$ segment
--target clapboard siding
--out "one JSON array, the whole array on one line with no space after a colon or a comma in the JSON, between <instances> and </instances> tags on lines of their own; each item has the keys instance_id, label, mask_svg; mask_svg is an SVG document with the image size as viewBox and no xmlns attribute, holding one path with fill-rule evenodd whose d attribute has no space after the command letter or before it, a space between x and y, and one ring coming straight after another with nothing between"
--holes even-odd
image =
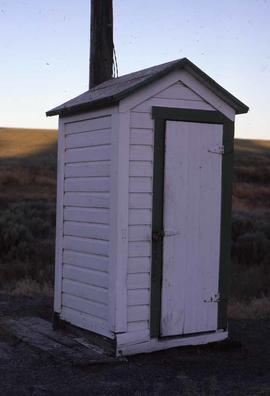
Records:
<instances>
[{"instance_id":1,"label":"clapboard siding","mask_svg":"<svg viewBox=\"0 0 270 396\"><path fill-rule=\"evenodd\" d=\"M78 163L82 162L99 161L106 161L111 159L111 146L109 145L103 145L99 146L95 146L82 148L78 148L66 149L65 154L65 163Z\"/></svg>"},{"instance_id":2,"label":"clapboard siding","mask_svg":"<svg viewBox=\"0 0 270 396\"><path fill-rule=\"evenodd\" d=\"M87 299L75 296L69 294L64 292L62 295L62 300L63 306L70 308L75 309L81 312L95 316L102 319L107 319L108 317L108 307L104 304L96 302L93 302Z\"/></svg>"},{"instance_id":3,"label":"clapboard siding","mask_svg":"<svg viewBox=\"0 0 270 396\"><path fill-rule=\"evenodd\" d=\"M131 128L130 139L130 144L136 145L140 144L153 146L153 137L152 128L150 129L141 129Z\"/></svg>"},{"instance_id":4,"label":"clapboard siding","mask_svg":"<svg viewBox=\"0 0 270 396\"><path fill-rule=\"evenodd\" d=\"M88 193L80 192L66 192L64 195L64 205L67 206L77 207L96 208L100 208L109 209L110 203L110 197L109 193L105 193L87 192Z\"/></svg>"},{"instance_id":5,"label":"clapboard siding","mask_svg":"<svg viewBox=\"0 0 270 396\"><path fill-rule=\"evenodd\" d=\"M78 177L74 178L66 178L65 183L65 192L109 192L110 188L110 178L108 177Z\"/></svg>"},{"instance_id":6,"label":"clapboard siding","mask_svg":"<svg viewBox=\"0 0 270 396\"><path fill-rule=\"evenodd\" d=\"M94 302L100 302L98 303L108 304L108 291L105 289L100 287L83 284L77 281L67 279L63 279L63 292L71 295L89 300L90 295ZM144 300L141 296L141 300L143 304L147 300L147 296L145 294L144 296ZM131 294L131 298L132 300L132 296Z\"/></svg>"},{"instance_id":7,"label":"clapboard siding","mask_svg":"<svg viewBox=\"0 0 270 396\"><path fill-rule=\"evenodd\" d=\"M133 110L137 112L147 113L151 113L152 107L153 106L168 107L183 108L205 110L215 110L212 106L203 99L189 88L182 83L178 82L158 93L152 98L136 106Z\"/></svg>"},{"instance_id":8,"label":"clapboard siding","mask_svg":"<svg viewBox=\"0 0 270 396\"><path fill-rule=\"evenodd\" d=\"M94 239L78 237L68 236L64 236L63 239L63 243L64 249L76 251L84 253L90 253L103 256L108 256L109 252L109 245L108 241L106 241L98 239Z\"/></svg>"},{"instance_id":9,"label":"clapboard siding","mask_svg":"<svg viewBox=\"0 0 270 396\"><path fill-rule=\"evenodd\" d=\"M148 177L152 177L153 172L152 167L152 162L150 161L144 161L136 160L134 161L130 161L130 176L133 177L143 177L141 176Z\"/></svg>"},{"instance_id":10,"label":"clapboard siding","mask_svg":"<svg viewBox=\"0 0 270 396\"><path fill-rule=\"evenodd\" d=\"M140 305L149 305L150 301L150 290L148 289L142 289L138 290L129 290L128 293L128 304L129 306Z\"/></svg>"},{"instance_id":11,"label":"clapboard siding","mask_svg":"<svg viewBox=\"0 0 270 396\"><path fill-rule=\"evenodd\" d=\"M130 193L139 193L146 192L151 193L152 191L152 178L150 177L130 177Z\"/></svg>"},{"instance_id":12,"label":"clapboard siding","mask_svg":"<svg viewBox=\"0 0 270 396\"><path fill-rule=\"evenodd\" d=\"M152 207L152 190L151 193L134 193L130 192L129 197L129 205L130 209L151 209Z\"/></svg>"},{"instance_id":13,"label":"clapboard siding","mask_svg":"<svg viewBox=\"0 0 270 396\"><path fill-rule=\"evenodd\" d=\"M152 106L162 107L181 108L186 109L203 110L207 110L214 111L215 109L209 104L201 100L192 101L190 100L185 100L169 99L155 97L151 101L147 101L136 107L137 112L141 111L145 113L153 111L152 110Z\"/></svg>"},{"instance_id":14,"label":"clapboard siding","mask_svg":"<svg viewBox=\"0 0 270 396\"><path fill-rule=\"evenodd\" d=\"M86 120L73 122L67 122L65 126L65 131L66 135L70 134L74 134L78 133L85 132L100 130L104 129L111 128L111 116L106 116L104 117L90 118Z\"/></svg>"},{"instance_id":15,"label":"clapboard siding","mask_svg":"<svg viewBox=\"0 0 270 396\"><path fill-rule=\"evenodd\" d=\"M110 225L111 163L111 116L103 116L77 122L70 122L65 124L65 152L64 159L65 163L64 172L63 220L62 289L62 309L61 318L94 331L98 329L102 334L110 336L109 327L109 279Z\"/></svg>"},{"instance_id":16,"label":"clapboard siding","mask_svg":"<svg viewBox=\"0 0 270 396\"><path fill-rule=\"evenodd\" d=\"M108 321L106 318L105 320L89 314L86 314L78 310L63 306L62 308L61 317L68 322L72 323L84 329L106 336L110 338L114 338L114 334L109 331L108 326Z\"/></svg>"},{"instance_id":17,"label":"clapboard siding","mask_svg":"<svg viewBox=\"0 0 270 396\"><path fill-rule=\"evenodd\" d=\"M130 242L129 245L129 252L128 250L129 257L150 257L151 253L150 250L151 246L149 243L149 241L145 241L141 242Z\"/></svg>"},{"instance_id":18,"label":"clapboard siding","mask_svg":"<svg viewBox=\"0 0 270 396\"><path fill-rule=\"evenodd\" d=\"M156 106L210 110L216 110L198 95L182 83L178 82L156 94L155 96L139 104L132 109L130 117L130 143L129 198L129 230L128 234L129 242L128 276L128 331L140 331L149 328L150 297L149 293L150 287L151 252L152 218L153 163L154 125L152 117L152 107Z\"/></svg>"},{"instance_id":19,"label":"clapboard siding","mask_svg":"<svg viewBox=\"0 0 270 396\"><path fill-rule=\"evenodd\" d=\"M92 270L84 268L77 267L70 265L64 264L63 269L63 278L79 282L83 284L91 285L93 286L107 288L108 286L108 274L104 272Z\"/></svg>"},{"instance_id":20,"label":"clapboard siding","mask_svg":"<svg viewBox=\"0 0 270 396\"><path fill-rule=\"evenodd\" d=\"M133 258L129 258L128 267L128 274L135 274L144 273L148 273L150 272L151 264L151 258L149 257L135 257ZM128 277L129 281L129 286L131 282L131 277L130 276Z\"/></svg>"},{"instance_id":21,"label":"clapboard siding","mask_svg":"<svg viewBox=\"0 0 270 396\"><path fill-rule=\"evenodd\" d=\"M79 252L66 249L65 249L63 253L63 263L66 264L72 265L74 267L79 266L77 267L82 267L91 270L95 270L103 272L108 272L108 261L109 261L108 257L95 255L94 254L84 253Z\"/></svg>"},{"instance_id":22,"label":"clapboard siding","mask_svg":"<svg viewBox=\"0 0 270 396\"><path fill-rule=\"evenodd\" d=\"M94 224L78 222L69 221L65 221L64 224L64 235L66 236L85 237L83 238L98 239L108 241L109 239L110 229L108 225L100 224Z\"/></svg>"},{"instance_id":23,"label":"clapboard siding","mask_svg":"<svg viewBox=\"0 0 270 396\"><path fill-rule=\"evenodd\" d=\"M144 330L149 329L150 293L150 265L151 247L152 197L153 169L153 121L150 113L137 111L131 111L130 151L129 205L129 229L128 236L129 240L128 259L128 278L127 282L128 292L128 332Z\"/></svg>"},{"instance_id":24,"label":"clapboard siding","mask_svg":"<svg viewBox=\"0 0 270 396\"><path fill-rule=\"evenodd\" d=\"M131 245L131 242L139 242L146 241L147 243L151 241L151 225L138 225L134 226L130 225L129 228L129 233L128 235L130 243Z\"/></svg>"},{"instance_id":25,"label":"clapboard siding","mask_svg":"<svg viewBox=\"0 0 270 396\"><path fill-rule=\"evenodd\" d=\"M73 163L70 164L68 162L65 167L65 177L87 177L89 176L98 177L98 176L103 177L110 176L110 161L95 161L97 162Z\"/></svg>"},{"instance_id":26,"label":"clapboard siding","mask_svg":"<svg viewBox=\"0 0 270 396\"><path fill-rule=\"evenodd\" d=\"M131 112L130 119L130 126L131 128L140 129L153 129L153 119L149 117L148 113L139 112L135 112L137 111L135 110Z\"/></svg>"},{"instance_id":27,"label":"clapboard siding","mask_svg":"<svg viewBox=\"0 0 270 396\"><path fill-rule=\"evenodd\" d=\"M64 212L64 220L75 221L87 222L92 223L109 224L109 209L99 208L89 208L69 207L65 207Z\"/></svg>"},{"instance_id":28,"label":"clapboard siding","mask_svg":"<svg viewBox=\"0 0 270 396\"><path fill-rule=\"evenodd\" d=\"M149 288L150 286L150 274L148 273L130 273L128 277L128 283L127 281L128 290L135 289L142 289Z\"/></svg>"},{"instance_id":29,"label":"clapboard siding","mask_svg":"<svg viewBox=\"0 0 270 396\"><path fill-rule=\"evenodd\" d=\"M130 209L129 212L129 225L144 225L151 224L152 219L151 216L151 210L149 209Z\"/></svg>"},{"instance_id":30,"label":"clapboard siding","mask_svg":"<svg viewBox=\"0 0 270 396\"><path fill-rule=\"evenodd\" d=\"M202 101L201 97L199 96L189 88L179 81L175 83L169 87L163 90L155 95L155 98L174 99L183 99L191 101Z\"/></svg>"},{"instance_id":31,"label":"clapboard siding","mask_svg":"<svg viewBox=\"0 0 270 396\"><path fill-rule=\"evenodd\" d=\"M105 145L110 144L110 140L111 136L110 133L110 129L105 129L107 130L103 130L88 132L84 132L77 134L67 135L66 138L66 148L79 148L84 147Z\"/></svg>"},{"instance_id":32,"label":"clapboard siding","mask_svg":"<svg viewBox=\"0 0 270 396\"><path fill-rule=\"evenodd\" d=\"M147 320L143 320L145 321L129 321L128 324L128 332L140 332L140 331L149 329L149 321Z\"/></svg>"},{"instance_id":33,"label":"clapboard siding","mask_svg":"<svg viewBox=\"0 0 270 396\"><path fill-rule=\"evenodd\" d=\"M130 160L137 161L152 161L153 155L153 147L148 145L131 145L130 152Z\"/></svg>"},{"instance_id":34,"label":"clapboard siding","mask_svg":"<svg viewBox=\"0 0 270 396\"><path fill-rule=\"evenodd\" d=\"M133 322L144 321L148 320L149 316L149 308L150 310L149 304L145 305L140 305L128 306L128 322Z\"/></svg>"}]
</instances>

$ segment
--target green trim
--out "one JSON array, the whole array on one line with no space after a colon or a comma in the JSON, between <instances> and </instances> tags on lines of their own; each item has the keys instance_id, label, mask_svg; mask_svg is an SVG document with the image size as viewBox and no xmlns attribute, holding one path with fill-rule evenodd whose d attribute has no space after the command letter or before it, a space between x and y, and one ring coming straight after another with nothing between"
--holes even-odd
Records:
<instances>
[{"instance_id":1,"label":"green trim","mask_svg":"<svg viewBox=\"0 0 270 396\"><path fill-rule=\"evenodd\" d=\"M155 233L160 233L161 237L159 238L152 238L152 258L151 281L151 305L150 334L153 339L159 336L160 328L161 306L162 269L163 251L163 240L162 236L163 232L163 208L164 186L164 173L165 141L165 121L161 119L157 119L155 122L154 149L154 169L153 184L152 229L152 235Z\"/></svg>"},{"instance_id":2,"label":"green trim","mask_svg":"<svg viewBox=\"0 0 270 396\"><path fill-rule=\"evenodd\" d=\"M166 120L193 122L215 124L223 124L223 143L225 152L222 158L222 178L221 219L220 252L219 281L219 290L220 300L218 304L218 329L225 329L227 326L227 308L230 265L231 223L232 181L234 129L234 123L218 111L211 111L157 107L152 107L152 116L155 120L154 151L153 201L152 220L152 229L153 233L160 233L161 237L153 239L152 246L151 298L150 334L152 338L160 336L162 278L163 256L163 209L164 187L165 146Z\"/></svg>"},{"instance_id":3,"label":"green trim","mask_svg":"<svg viewBox=\"0 0 270 396\"><path fill-rule=\"evenodd\" d=\"M217 111L199 110L185 109L181 109L161 107L152 107L152 118L157 119L193 122L204 123L208 123L223 124L226 118L223 114Z\"/></svg>"},{"instance_id":4,"label":"green trim","mask_svg":"<svg viewBox=\"0 0 270 396\"><path fill-rule=\"evenodd\" d=\"M231 263L231 220L232 198L232 188L233 166L234 126L234 122L227 120L223 125L223 138L224 154L222 158L222 184L221 188L222 192L221 203L221 218L220 241L220 256L219 279L219 290L220 298L218 306L218 329L227 329L227 308L229 292L229 278Z\"/></svg>"}]
</instances>

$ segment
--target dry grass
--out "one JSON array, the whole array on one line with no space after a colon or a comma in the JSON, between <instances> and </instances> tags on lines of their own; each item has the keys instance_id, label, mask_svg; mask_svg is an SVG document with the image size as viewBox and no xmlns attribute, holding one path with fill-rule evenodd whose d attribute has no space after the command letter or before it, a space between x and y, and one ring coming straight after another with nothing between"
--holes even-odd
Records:
<instances>
[{"instance_id":1,"label":"dry grass","mask_svg":"<svg viewBox=\"0 0 270 396\"><path fill-rule=\"evenodd\" d=\"M244 152L245 154L252 153L257 153L261 154L263 152L268 152L269 155L270 145L270 140L261 140L239 139L235 139L235 151L238 152Z\"/></svg>"},{"instance_id":2,"label":"dry grass","mask_svg":"<svg viewBox=\"0 0 270 396\"><path fill-rule=\"evenodd\" d=\"M18 186L35 185L34 186L45 185L56 187L56 183L55 172L50 169L34 168L36 169L17 167L8 167L1 169L0 178L0 187L6 187L14 185Z\"/></svg>"},{"instance_id":3,"label":"dry grass","mask_svg":"<svg viewBox=\"0 0 270 396\"><path fill-rule=\"evenodd\" d=\"M259 319L270 318L270 297L262 297L260 298L255 298L250 301L239 301L231 302L228 307L228 317L231 319Z\"/></svg>"},{"instance_id":4,"label":"dry grass","mask_svg":"<svg viewBox=\"0 0 270 396\"><path fill-rule=\"evenodd\" d=\"M14 285L8 287L5 291L9 293L11 295L18 296L22 295L27 296L32 296L36 294L41 294L50 297L54 296L53 295L53 288L52 284L47 283L43 284L41 284L34 280L27 278L23 278L15 283Z\"/></svg>"},{"instance_id":5,"label":"dry grass","mask_svg":"<svg viewBox=\"0 0 270 396\"><path fill-rule=\"evenodd\" d=\"M35 155L45 152L53 148L57 143L57 130L39 129L8 128L0 128L0 158L5 160L17 158L21 159Z\"/></svg>"},{"instance_id":6,"label":"dry grass","mask_svg":"<svg viewBox=\"0 0 270 396\"><path fill-rule=\"evenodd\" d=\"M56 170L49 168L37 168L12 166L6 167L0 167L0 202L8 202L26 199L30 200L37 199L47 199L54 200L56 193Z\"/></svg>"},{"instance_id":7,"label":"dry grass","mask_svg":"<svg viewBox=\"0 0 270 396\"><path fill-rule=\"evenodd\" d=\"M55 200L56 188L56 168L57 146L57 130L28 129L0 128L0 204L1 206L8 202L14 202L25 199L29 200L40 199Z\"/></svg>"},{"instance_id":8,"label":"dry grass","mask_svg":"<svg viewBox=\"0 0 270 396\"><path fill-rule=\"evenodd\" d=\"M263 207L270 207L270 185L266 184L247 183L243 182L236 182L233 187L233 196L236 202L242 201L240 202L248 208L252 207L256 208Z\"/></svg>"},{"instance_id":9,"label":"dry grass","mask_svg":"<svg viewBox=\"0 0 270 396\"><path fill-rule=\"evenodd\" d=\"M56 182L57 134L56 130L39 130L7 128L0 128L0 215L2 235L5 245L0 246L0 270L2 287L7 283L15 285L10 289L12 294L24 294L29 295L37 293L51 294L53 281L54 217ZM269 314L270 278L270 220L270 141L253 141L236 139L235 146L233 204L233 238L232 242L233 262L232 297L235 301L230 304L229 311L231 317L256 317Z\"/></svg>"}]
</instances>

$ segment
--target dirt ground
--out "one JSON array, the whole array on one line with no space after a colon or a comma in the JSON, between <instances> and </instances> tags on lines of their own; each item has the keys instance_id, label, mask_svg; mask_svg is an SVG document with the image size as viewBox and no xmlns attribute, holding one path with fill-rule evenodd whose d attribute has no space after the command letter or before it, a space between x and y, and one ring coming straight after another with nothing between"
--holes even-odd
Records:
<instances>
[{"instance_id":1,"label":"dirt ground","mask_svg":"<svg viewBox=\"0 0 270 396\"><path fill-rule=\"evenodd\" d=\"M41 297L14 297L0 294L0 365L0 395L6 396L13 395L63 395L67 396L86 395L201 395L209 396L216 395L270 395L270 320L235 320L230 322L230 331L232 342L228 347L221 344L188 348L182 348L146 355L142 355L128 358L127 362L92 365L82 364L74 364L68 361L63 362L52 356L28 345L15 337L4 324L3 319L9 317L14 319L29 315L49 319L51 315L52 302L49 298Z\"/></svg>"}]
</instances>

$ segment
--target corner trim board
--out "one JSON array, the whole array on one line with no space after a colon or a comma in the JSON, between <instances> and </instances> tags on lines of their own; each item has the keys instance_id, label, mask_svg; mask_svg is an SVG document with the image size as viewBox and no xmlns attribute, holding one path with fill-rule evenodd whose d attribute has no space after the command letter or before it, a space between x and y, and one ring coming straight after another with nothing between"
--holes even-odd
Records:
<instances>
[{"instance_id":1,"label":"corner trim board","mask_svg":"<svg viewBox=\"0 0 270 396\"><path fill-rule=\"evenodd\" d=\"M59 314L61 313L62 305L62 277L63 267L62 263L63 255L63 212L64 190L64 163L65 141L65 123L63 119L59 118L58 146L57 176L57 188L56 221L55 264L55 277L54 300L54 311Z\"/></svg>"},{"instance_id":2,"label":"corner trim board","mask_svg":"<svg viewBox=\"0 0 270 396\"><path fill-rule=\"evenodd\" d=\"M232 201L232 186L233 168L234 134L234 123L226 119L223 125L223 139L224 153L222 157L221 205L220 248L219 286L219 293L220 297L218 305L218 329L227 329L227 308L229 293L229 279L231 263L231 223Z\"/></svg>"}]
</instances>

